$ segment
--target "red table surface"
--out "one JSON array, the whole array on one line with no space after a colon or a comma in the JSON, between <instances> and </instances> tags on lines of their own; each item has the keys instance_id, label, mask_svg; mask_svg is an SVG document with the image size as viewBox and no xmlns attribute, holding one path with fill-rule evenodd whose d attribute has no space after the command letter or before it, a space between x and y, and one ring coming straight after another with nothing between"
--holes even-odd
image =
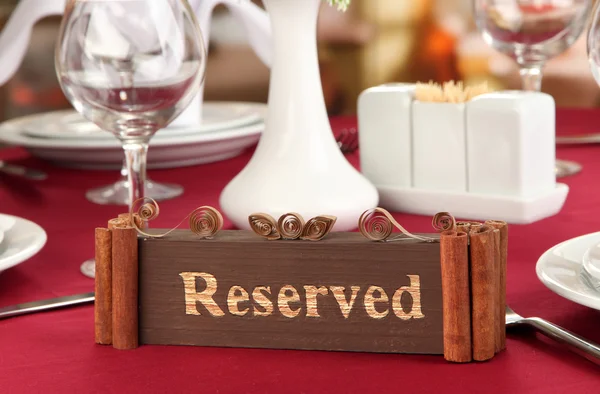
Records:
<instances>
[{"instance_id":1,"label":"red table surface","mask_svg":"<svg viewBox=\"0 0 600 394\"><path fill-rule=\"evenodd\" d=\"M486 363L449 364L440 356L434 356L167 346L144 346L132 351L122 351L94 344L92 305L0 320L0 393L73 392L95 393L156 392L250 393L383 392L459 392L600 393L600 368L540 335L528 330L508 333L507 350ZM0 158L48 170L49 180L35 183L5 176L0 177L0 212L30 219L44 227L48 234L48 243L38 255L0 275L0 307L22 302L92 291L93 281L80 275L80 263L93 255L93 229L123 211L123 207L94 205L85 199L84 190L115 181L116 171L88 171L58 168L29 157L23 149L11 148L0 152ZM555 244L573 237L600 230L600 182L600 145L560 147L556 155L560 158L578 161L585 166L582 173L564 180L571 188L566 204L558 215L530 225L510 227L507 301L521 315L543 317L600 344L600 313L562 298L547 289L536 277L535 264L540 255ZM153 180L179 183L185 186L185 194L177 199L161 203L161 215L154 225L168 227L197 206L208 204L217 206L220 192L230 179L242 169L253 152L249 151L238 158L201 166L149 172ZM558 134L600 133L600 110L557 110ZM396 218L411 231L430 231L430 217L396 214ZM355 118L332 119L333 130L356 125ZM356 153L347 157L352 163L359 164Z\"/></svg>"}]
</instances>

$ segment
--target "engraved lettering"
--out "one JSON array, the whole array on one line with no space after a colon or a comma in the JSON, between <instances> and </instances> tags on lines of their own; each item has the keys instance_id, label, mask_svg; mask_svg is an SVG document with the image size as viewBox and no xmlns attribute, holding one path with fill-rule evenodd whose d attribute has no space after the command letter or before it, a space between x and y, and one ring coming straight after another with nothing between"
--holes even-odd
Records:
<instances>
[{"instance_id":1,"label":"engraved lettering","mask_svg":"<svg viewBox=\"0 0 600 394\"><path fill-rule=\"evenodd\" d=\"M419 275L407 275L410 280L410 286L405 286L401 287L394 293L392 301L392 307L394 312L397 317L403 320L408 320L412 318L419 319L425 317L421 309L421 302L420 279ZM406 313L401 303L402 296L406 291L412 298L412 306L410 312Z\"/></svg>"},{"instance_id":2,"label":"engraved lettering","mask_svg":"<svg viewBox=\"0 0 600 394\"><path fill-rule=\"evenodd\" d=\"M383 288L376 286L370 286L367 291L364 298L364 303L367 314L371 317L375 319L381 319L386 317L390 310L386 307L385 311L381 312L377 311L375 304L378 303L384 303L388 304L389 300L388 296Z\"/></svg>"},{"instance_id":3,"label":"engraved lettering","mask_svg":"<svg viewBox=\"0 0 600 394\"><path fill-rule=\"evenodd\" d=\"M347 319L353 307L359 291L360 291L360 286L352 286L351 289L352 292L349 303L345 296L345 287L341 286L330 286L330 289L334 296L340 308L343 317Z\"/></svg>"},{"instance_id":4,"label":"engraved lettering","mask_svg":"<svg viewBox=\"0 0 600 394\"><path fill-rule=\"evenodd\" d=\"M289 285L284 285L280 290L278 297L278 306L281 314L288 318L293 318L298 316L301 310L301 306L294 310L290 307L289 303L296 303L300 302L300 297L298 292L293 286ZM288 296L288 292L292 294Z\"/></svg>"},{"instance_id":5,"label":"engraved lettering","mask_svg":"<svg viewBox=\"0 0 600 394\"><path fill-rule=\"evenodd\" d=\"M249 295L247 291L243 287L239 286L232 286L229 291L227 299L228 309L231 314L237 316L244 316L249 311L249 306L241 310L239 308L239 303L249 301Z\"/></svg>"},{"instance_id":6,"label":"engraved lettering","mask_svg":"<svg viewBox=\"0 0 600 394\"><path fill-rule=\"evenodd\" d=\"M258 306L263 307L264 311L259 310L255 304L253 311L254 316L270 316L273 312L273 304L271 301L264 293L271 295L271 290L270 286L258 286L260 287L255 287L252 293L252 297Z\"/></svg>"},{"instance_id":7,"label":"engraved lettering","mask_svg":"<svg viewBox=\"0 0 600 394\"><path fill-rule=\"evenodd\" d=\"M339 316L336 312L326 307L334 300L322 298L333 296L344 319L349 319L359 295L364 289L360 286L330 286L302 285L305 293L302 298L297 288L291 285L283 285L277 293L272 292L272 286L255 286L250 293L250 287L234 285L229 288L227 294L221 294L216 300L224 300L223 304L218 304L214 298L218 288L217 278L211 274L203 272L184 272L179 274L183 281L186 315L222 317L227 313L232 316L247 317L251 316L264 317L272 316L278 311L283 317L291 319L300 316L305 306L307 317L319 319L328 313ZM363 298L365 311L370 318L379 320L390 316L405 321L425 318L421 302L421 284L419 275L406 275L410 284L395 289L387 288L388 294L384 288L374 285L367 287Z\"/></svg>"},{"instance_id":8,"label":"engraved lettering","mask_svg":"<svg viewBox=\"0 0 600 394\"><path fill-rule=\"evenodd\" d=\"M317 288L316 286L304 286L305 291L306 295L306 317L320 317L319 312L318 314L317 296L321 295L325 296L328 295L328 289L322 286Z\"/></svg>"},{"instance_id":9,"label":"engraved lettering","mask_svg":"<svg viewBox=\"0 0 600 394\"><path fill-rule=\"evenodd\" d=\"M213 316L220 317L224 316L224 313L216 303L212 297L217 290L217 280L213 275L206 273L184 272L179 275L183 279L185 295L186 314L191 315L201 315L197 308L197 303L200 302L209 312ZM201 292L197 293L196 282L196 278L201 278L206 284L206 289Z\"/></svg>"}]
</instances>

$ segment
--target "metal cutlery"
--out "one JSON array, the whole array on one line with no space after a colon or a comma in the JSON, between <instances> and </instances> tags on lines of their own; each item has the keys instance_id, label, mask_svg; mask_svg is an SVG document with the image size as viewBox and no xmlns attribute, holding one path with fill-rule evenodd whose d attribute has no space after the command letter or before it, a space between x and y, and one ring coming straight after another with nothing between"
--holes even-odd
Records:
<instances>
[{"instance_id":1,"label":"metal cutlery","mask_svg":"<svg viewBox=\"0 0 600 394\"><path fill-rule=\"evenodd\" d=\"M340 149L344 154L348 153L352 153L358 149L358 133L355 127L350 129L343 129L338 136L336 140Z\"/></svg>"},{"instance_id":2,"label":"metal cutlery","mask_svg":"<svg viewBox=\"0 0 600 394\"><path fill-rule=\"evenodd\" d=\"M95 298L93 292L90 293L80 294L49 299L31 302L0 308L0 320L3 319L27 314L44 311L78 305L93 303Z\"/></svg>"},{"instance_id":3,"label":"metal cutlery","mask_svg":"<svg viewBox=\"0 0 600 394\"><path fill-rule=\"evenodd\" d=\"M557 136L555 140L557 145L574 145L591 144L595 144L600 143L600 133L592 133L590 134L586 134L567 136Z\"/></svg>"},{"instance_id":4,"label":"metal cutlery","mask_svg":"<svg viewBox=\"0 0 600 394\"><path fill-rule=\"evenodd\" d=\"M507 329L514 327L527 325L536 329L550 338L567 345L570 350L597 364L600 364L600 346L556 325L538 317L525 318L519 315L508 306L506 308L506 325ZM95 298L93 292L61 297L26 303L0 308L0 319L8 318L32 313L67 307L93 303Z\"/></svg>"},{"instance_id":5,"label":"metal cutlery","mask_svg":"<svg viewBox=\"0 0 600 394\"><path fill-rule=\"evenodd\" d=\"M538 317L525 318L519 315L506 305L506 328L517 326L527 325L533 327L546 336L559 342L567 345L570 350L597 364L600 364L600 346L556 325Z\"/></svg>"},{"instance_id":6,"label":"metal cutlery","mask_svg":"<svg viewBox=\"0 0 600 394\"><path fill-rule=\"evenodd\" d=\"M18 165L10 164L4 161L0 160L0 172L2 172L10 175L19 176L29 179L36 180L43 180L47 178L47 174L42 171L25 167Z\"/></svg>"}]
</instances>

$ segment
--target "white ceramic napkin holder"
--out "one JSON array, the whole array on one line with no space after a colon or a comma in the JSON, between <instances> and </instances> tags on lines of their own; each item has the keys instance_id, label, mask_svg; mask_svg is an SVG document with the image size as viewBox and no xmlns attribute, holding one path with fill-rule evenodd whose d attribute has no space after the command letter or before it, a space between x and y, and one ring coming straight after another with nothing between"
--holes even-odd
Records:
<instances>
[{"instance_id":1,"label":"white ceramic napkin holder","mask_svg":"<svg viewBox=\"0 0 600 394\"><path fill-rule=\"evenodd\" d=\"M551 96L543 93L516 91L504 91L480 95L463 104L418 102L414 98L415 84L389 84L368 89L361 94L358 103L359 134L361 169L364 175L377 186L380 196L380 206L390 210L415 214L432 215L441 211L448 211L458 218L475 220L496 219L518 224L530 223L556 214L562 208L569 190L567 185L555 182L555 103Z\"/></svg>"}]
</instances>

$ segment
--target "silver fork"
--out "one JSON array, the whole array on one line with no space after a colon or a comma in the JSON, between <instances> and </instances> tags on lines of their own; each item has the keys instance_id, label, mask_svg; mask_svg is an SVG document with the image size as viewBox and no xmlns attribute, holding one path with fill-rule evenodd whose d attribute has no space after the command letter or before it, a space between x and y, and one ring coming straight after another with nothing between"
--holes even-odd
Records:
<instances>
[{"instance_id":1,"label":"silver fork","mask_svg":"<svg viewBox=\"0 0 600 394\"><path fill-rule=\"evenodd\" d=\"M519 315L506 305L506 328L518 326L527 325L533 327L548 337L564 344L568 345L569 350L574 352L597 364L600 364L600 346L558 326L543 319L536 317L525 318Z\"/></svg>"},{"instance_id":2,"label":"silver fork","mask_svg":"<svg viewBox=\"0 0 600 394\"><path fill-rule=\"evenodd\" d=\"M0 159L0 173L5 173L10 175L19 176L30 179L35 180L44 180L47 178L47 174L44 172L39 170L27 168L19 165L10 164Z\"/></svg>"},{"instance_id":3,"label":"silver fork","mask_svg":"<svg viewBox=\"0 0 600 394\"><path fill-rule=\"evenodd\" d=\"M343 129L338 136L336 140L340 149L344 154L348 153L352 153L358 149L358 133L356 128L351 128L349 129Z\"/></svg>"}]
</instances>

